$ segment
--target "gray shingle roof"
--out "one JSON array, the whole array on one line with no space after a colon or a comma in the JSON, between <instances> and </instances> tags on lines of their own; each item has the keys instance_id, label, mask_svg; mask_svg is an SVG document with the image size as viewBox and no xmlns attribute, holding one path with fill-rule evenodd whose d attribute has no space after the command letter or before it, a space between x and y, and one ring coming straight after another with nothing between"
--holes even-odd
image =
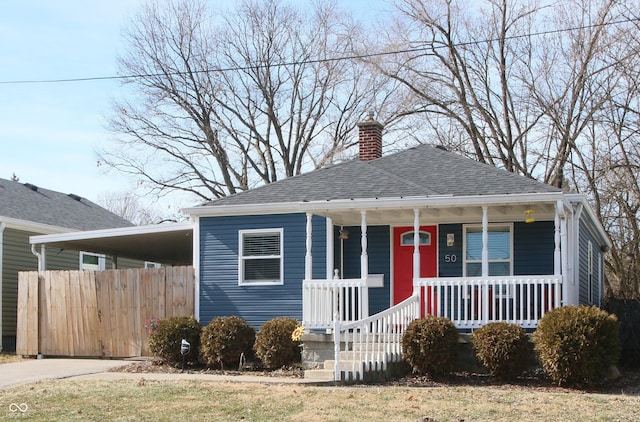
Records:
<instances>
[{"instance_id":1,"label":"gray shingle roof","mask_svg":"<svg viewBox=\"0 0 640 422\"><path fill-rule=\"evenodd\" d=\"M437 195L465 196L557 192L558 188L481 163L431 145L424 144L374 160L365 162L355 159L350 161L282 180L240 193L208 202L207 206L260 204L347 199L418 197Z\"/></svg>"},{"instance_id":2,"label":"gray shingle roof","mask_svg":"<svg viewBox=\"0 0 640 422\"><path fill-rule=\"evenodd\" d=\"M5 217L77 230L92 230L133 226L130 222L86 199L70 194L66 194L18 182L0 178L0 218Z\"/></svg>"}]
</instances>

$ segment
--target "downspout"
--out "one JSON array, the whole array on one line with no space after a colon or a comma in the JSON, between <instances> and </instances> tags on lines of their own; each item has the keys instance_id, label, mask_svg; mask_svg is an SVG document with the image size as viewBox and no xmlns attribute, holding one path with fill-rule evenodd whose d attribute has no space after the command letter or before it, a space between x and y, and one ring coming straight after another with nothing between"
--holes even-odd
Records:
<instances>
[{"instance_id":1,"label":"downspout","mask_svg":"<svg viewBox=\"0 0 640 422\"><path fill-rule=\"evenodd\" d=\"M2 341L3 335L3 300L3 260L4 262L3 253L3 243L4 239L3 234L5 227L6 229L6 224L0 220L0 353L3 349L3 345Z\"/></svg>"},{"instance_id":2,"label":"downspout","mask_svg":"<svg viewBox=\"0 0 640 422\"><path fill-rule=\"evenodd\" d=\"M194 271L195 284L194 293L194 317L200 322L200 226L199 217L195 217L191 217L193 238L193 250L192 263Z\"/></svg>"}]
</instances>

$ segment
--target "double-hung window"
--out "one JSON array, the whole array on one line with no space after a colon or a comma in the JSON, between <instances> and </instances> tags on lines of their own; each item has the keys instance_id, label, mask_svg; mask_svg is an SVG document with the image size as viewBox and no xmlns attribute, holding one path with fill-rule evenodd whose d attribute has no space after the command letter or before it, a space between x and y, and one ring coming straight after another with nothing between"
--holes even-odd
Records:
<instances>
[{"instance_id":1,"label":"double-hung window","mask_svg":"<svg viewBox=\"0 0 640 422\"><path fill-rule=\"evenodd\" d=\"M493 276L512 275L512 234L511 225L489 225L488 230L488 275ZM468 277L477 277L482 275L482 262L483 234L481 226L465 226L465 275Z\"/></svg>"},{"instance_id":2,"label":"double-hung window","mask_svg":"<svg viewBox=\"0 0 640 422\"><path fill-rule=\"evenodd\" d=\"M239 233L239 285L260 285L283 284L283 244L282 240L283 234L283 229L265 229L261 230L241 230Z\"/></svg>"}]
</instances>

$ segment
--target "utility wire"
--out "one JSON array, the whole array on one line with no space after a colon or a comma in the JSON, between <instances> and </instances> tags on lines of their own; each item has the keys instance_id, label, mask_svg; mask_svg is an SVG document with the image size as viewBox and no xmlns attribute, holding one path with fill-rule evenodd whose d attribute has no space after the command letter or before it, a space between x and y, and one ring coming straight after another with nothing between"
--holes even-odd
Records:
<instances>
[{"instance_id":1,"label":"utility wire","mask_svg":"<svg viewBox=\"0 0 640 422\"><path fill-rule=\"evenodd\" d=\"M165 76L177 76L187 74L193 74L238 71L267 67L267 65L257 64L253 65L213 69L209 69L190 71L180 71L131 75L119 75L88 77L53 79L0 81L0 85L53 84L113 80L126 80ZM341 61L348 60L360 60L391 55L410 53L416 53L445 48L449 45L430 45L424 47L393 50L391 51L349 55L330 58L315 59L285 62L270 65L270 67L278 67ZM516 39L549 35L621 24L640 21L640 18L627 18L604 23L586 25L574 27L541 31L529 34L513 35L504 38L508 41ZM454 47L461 47L491 43L501 41L497 37L488 39L454 43Z\"/></svg>"}]
</instances>

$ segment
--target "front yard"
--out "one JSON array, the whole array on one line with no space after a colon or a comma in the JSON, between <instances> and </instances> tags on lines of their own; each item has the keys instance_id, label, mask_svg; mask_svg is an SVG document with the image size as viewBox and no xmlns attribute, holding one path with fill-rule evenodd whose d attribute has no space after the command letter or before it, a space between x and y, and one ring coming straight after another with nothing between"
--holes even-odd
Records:
<instances>
[{"instance_id":1,"label":"front yard","mask_svg":"<svg viewBox=\"0 0 640 422\"><path fill-rule=\"evenodd\" d=\"M144 375L137 381L103 381L57 380L22 386L3 391L0 401L0 418L21 416L34 421L69 420L172 420L320 421L382 420L405 421L474 421L549 420L580 421L637 420L640 403L640 376L633 374L631 379L625 374L625 380L591 392L554 387L544 384L496 384L487 377L470 381L454 377L440 383L412 377L384 385L340 386L326 386L205 382L201 381L152 381L144 379ZM24 413L11 403L23 405Z\"/></svg>"}]
</instances>

